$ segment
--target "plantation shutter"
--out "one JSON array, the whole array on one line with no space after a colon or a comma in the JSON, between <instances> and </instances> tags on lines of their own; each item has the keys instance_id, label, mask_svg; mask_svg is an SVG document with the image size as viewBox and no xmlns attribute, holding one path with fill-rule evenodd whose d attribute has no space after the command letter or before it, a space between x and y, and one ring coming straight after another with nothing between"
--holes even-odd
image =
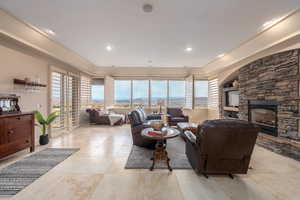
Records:
<instances>
[{"instance_id":1,"label":"plantation shutter","mask_svg":"<svg viewBox=\"0 0 300 200\"><path fill-rule=\"evenodd\" d=\"M81 77L80 88L81 88L80 91L80 100L81 110L83 110L91 104L91 79L87 77L83 76Z\"/></svg>"},{"instance_id":2,"label":"plantation shutter","mask_svg":"<svg viewBox=\"0 0 300 200\"><path fill-rule=\"evenodd\" d=\"M209 80L208 85L208 108L211 109L218 110L219 103L219 99L218 84L218 79L211 79L213 80Z\"/></svg>"},{"instance_id":3,"label":"plantation shutter","mask_svg":"<svg viewBox=\"0 0 300 200\"><path fill-rule=\"evenodd\" d=\"M190 76L185 79L186 82L185 87L186 85L185 93L186 91L186 96L185 100L186 98L185 108L192 109L194 108L194 78L192 74L191 76Z\"/></svg>"},{"instance_id":4,"label":"plantation shutter","mask_svg":"<svg viewBox=\"0 0 300 200\"><path fill-rule=\"evenodd\" d=\"M51 105L52 103L51 110L53 112L57 112L58 114L58 118L53 122L51 126L53 130L61 130L67 127L67 116L66 109L67 111L66 84L66 76L62 73L56 72L52 72L51 75Z\"/></svg>"},{"instance_id":5,"label":"plantation shutter","mask_svg":"<svg viewBox=\"0 0 300 200\"><path fill-rule=\"evenodd\" d=\"M69 120L69 128L74 128L78 126L79 124L79 84L79 77L78 77L74 75L69 75L68 78L68 102Z\"/></svg>"},{"instance_id":6,"label":"plantation shutter","mask_svg":"<svg viewBox=\"0 0 300 200\"><path fill-rule=\"evenodd\" d=\"M51 71L51 111L54 112L54 111L58 112L58 118L52 123L51 130L55 132L66 130L69 130L79 125L79 77L70 73L66 73L59 71Z\"/></svg>"}]
</instances>

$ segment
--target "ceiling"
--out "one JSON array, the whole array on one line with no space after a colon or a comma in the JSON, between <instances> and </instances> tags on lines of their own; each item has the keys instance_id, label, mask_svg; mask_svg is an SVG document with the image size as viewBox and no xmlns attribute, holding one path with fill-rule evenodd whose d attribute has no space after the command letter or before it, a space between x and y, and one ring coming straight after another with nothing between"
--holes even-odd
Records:
<instances>
[{"instance_id":1,"label":"ceiling","mask_svg":"<svg viewBox=\"0 0 300 200\"><path fill-rule=\"evenodd\" d=\"M242 43L262 31L262 25L268 21L282 17L299 8L300 8L300 0L253 0L249 1L233 0L213 0L209 1L189 0L92 0L85 1L79 0L28 0L24 1L16 0L0 0L0 7L8 11L20 19L41 29L51 29L57 34L50 37L98 66L139 67L151 66L156 67L201 67L213 60L219 55L227 52L237 47ZM142 7L146 3L152 3L154 12L148 13L143 12ZM112 45L112 51L105 50L107 45ZM185 52L186 47L192 47L192 52Z\"/></svg>"}]
</instances>

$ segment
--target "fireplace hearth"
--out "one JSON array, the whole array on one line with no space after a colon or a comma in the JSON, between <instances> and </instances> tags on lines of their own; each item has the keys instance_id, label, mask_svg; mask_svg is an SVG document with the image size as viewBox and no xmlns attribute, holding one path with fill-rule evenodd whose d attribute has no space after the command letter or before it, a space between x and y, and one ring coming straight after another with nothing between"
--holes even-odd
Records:
<instances>
[{"instance_id":1,"label":"fireplace hearth","mask_svg":"<svg viewBox=\"0 0 300 200\"><path fill-rule=\"evenodd\" d=\"M278 137L277 113L277 109L278 103L276 100L249 100L248 103L248 121L249 121L259 126L262 132L273 136Z\"/></svg>"}]
</instances>

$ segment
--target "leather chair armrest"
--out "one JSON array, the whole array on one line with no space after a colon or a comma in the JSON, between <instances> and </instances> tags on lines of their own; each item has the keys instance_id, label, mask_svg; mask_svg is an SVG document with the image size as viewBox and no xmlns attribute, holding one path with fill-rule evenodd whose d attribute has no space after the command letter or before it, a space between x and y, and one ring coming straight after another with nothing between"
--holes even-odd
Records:
<instances>
[{"instance_id":1,"label":"leather chair armrest","mask_svg":"<svg viewBox=\"0 0 300 200\"><path fill-rule=\"evenodd\" d=\"M196 139L197 139L195 135L190 131L185 131L184 134L188 140L188 142L193 143L191 144L196 145Z\"/></svg>"},{"instance_id":2,"label":"leather chair armrest","mask_svg":"<svg viewBox=\"0 0 300 200\"><path fill-rule=\"evenodd\" d=\"M139 125L132 127L132 132L133 134L140 133L142 133L140 132L144 129L144 125L142 124L140 125Z\"/></svg>"}]
</instances>

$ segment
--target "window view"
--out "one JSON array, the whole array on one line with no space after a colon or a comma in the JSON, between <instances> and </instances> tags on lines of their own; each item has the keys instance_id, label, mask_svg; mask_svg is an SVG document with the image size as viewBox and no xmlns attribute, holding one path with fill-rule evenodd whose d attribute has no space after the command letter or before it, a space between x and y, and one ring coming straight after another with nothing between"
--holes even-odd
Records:
<instances>
[{"instance_id":1,"label":"window view","mask_svg":"<svg viewBox=\"0 0 300 200\"><path fill-rule=\"evenodd\" d=\"M132 103L134 107L139 106L147 106L149 102L149 81L147 80L133 80L132 82L133 88L133 92Z\"/></svg>"},{"instance_id":2,"label":"window view","mask_svg":"<svg viewBox=\"0 0 300 200\"><path fill-rule=\"evenodd\" d=\"M166 80L152 80L151 83L151 106L154 107L158 107L160 106L165 107L167 104L167 89L168 85Z\"/></svg>"},{"instance_id":3,"label":"window view","mask_svg":"<svg viewBox=\"0 0 300 200\"><path fill-rule=\"evenodd\" d=\"M115 104L120 107L130 107L131 105L131 81L129 80L115 80L114 84L115 92Z\"/></svg>"},{"instance_id":4,"label":"window view","mask_svg":"<svg viewBox=\"0 0 300 200\"><path fill-rule=\"evenodd\" d=\"M116 106L121 107L127 108L139 106L149 106L149 104L152 108L167 107L186 107L186 94L187 86L185 80L151 80L149 85L149 80L114 80L115 94L115 102ZM208 81L200 80L194 81L194 95L190 95L193 97L194 96L195 107L208 107ZM104 88L101 89L93 86L92 91L92 101L103 101L104 92ZM149 96L150 91L151 100Z\"/></svg>"},{"instance_id":5,"label":"window view","mask_svg":"<svg viewBox=\"0 0 300 200\"><path fill-rule=\"evenodd\" d=\"M104 104L104 85L92 85L91 90L92 90L91 99L92 97L92 102L94 105L98 105L103 106Z\"/></svg>"},{"instance_id":6,"label":"window view","mask_svg":"<svg viewBox=\"0 0 300 200\"><path fill-rule=\"evenodd\" d=\"M194 82L195 94L195 107L207 107L208 103L208 81L196 81Z\"/></svg>"},{"instance_id":7,"label":"window view","mask_svg":"<svg viewBox=\"0 0 300 200\"><path fill-rule=\"evenodd\" d=\"M170 80L169 83L169 99L168 106L171 107L184 107L185 105L185 81L175 80Z\"/></svg>"}]
</instances>

